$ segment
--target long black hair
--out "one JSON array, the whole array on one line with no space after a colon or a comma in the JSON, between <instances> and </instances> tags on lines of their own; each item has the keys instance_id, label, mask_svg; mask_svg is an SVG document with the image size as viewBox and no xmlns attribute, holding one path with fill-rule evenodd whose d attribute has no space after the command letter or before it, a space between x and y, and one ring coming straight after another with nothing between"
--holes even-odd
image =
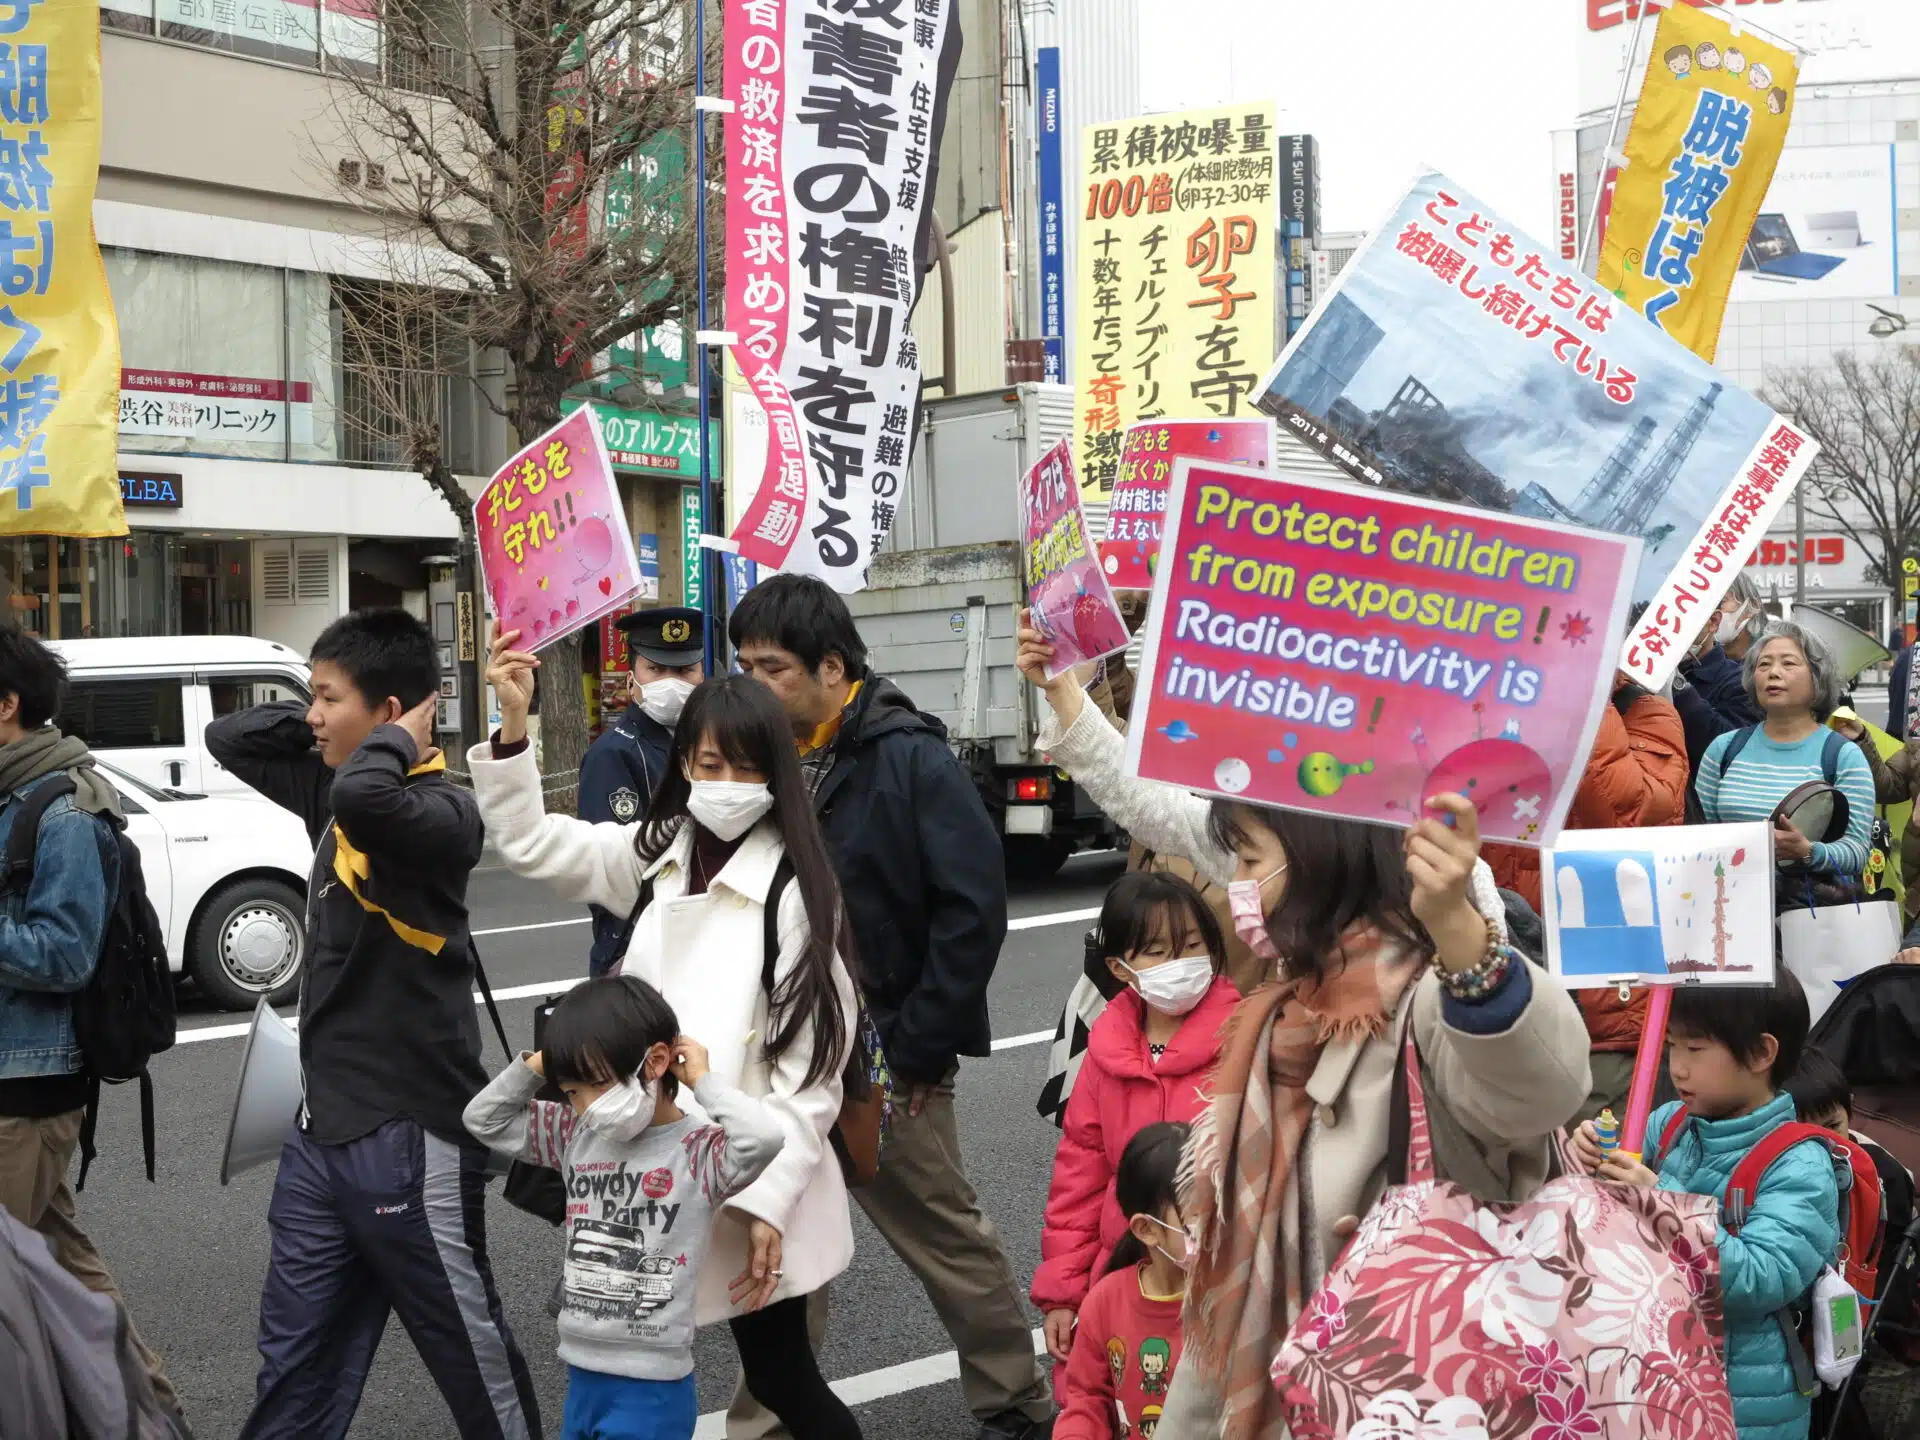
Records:
<instances>
[{"instance_id":1,"label":"long black hair","mask_svg":"<svg viewBox=\"0 0 1920 1440\"><path fill-rule=\"evenodd\" d=\"M1235 850L1247 839L1245 816L1267 827L1278 837L1287 861L1286 883L1280 901L1267 918L1267 930L1289 978L1319 978L1339 948L1344 933L1357 922L1374 924L1387 936L1418 948L1431 948L1432 941L1412 910L1413 886L1406 867L1401 830L1313 813L1215 800L1209 816L1209 836L1220 849Z\"/></svg>"},{"instance_id":2,"label":"long black hair","mask_svg":"<svg viewBox=\"0 0 1920 1440\"><path fill-rule=\"evenodd\" d=\"M1216 976L1223 972L1227 946L1217 917L1197 888L1176 873L1138 870L1122 876L1107 892L1096 928L1087 935L1085 972L1108 1001L1125 988L1116 980L1106 962L1110 957L1125 961L1162 937L1175 944L1184 928L1181 917L1189 917L1200 934Z\"/></svg>"},{"instance_id":3,"label":"long black hair","mask_svg":"<svg viewBox=\"0 0 1920 1440\"><path fill-rule=\"evenodd\" d=\"M770 995L770 1031L763 1046L768 1061L777 1060L811 1027L813 1051L803 1084L816 1085L839 1069L850 1037L834 975L836 947L851 974L857 973L837 881L799 764L791 722L772 691L749 675L732 675L705 681L690 694L676 727L671 757L635 843L643 864L651 865L667 850L684 824L694 824L687 809L691 786L686 772L704 737L730 762L764 774L773 802L767 818L779 833L805 907L810 932L800 961Z\"/></svg>"},{"instance_id":4,"label":"long black hair","mask_svg":"<svg viewBox=\"0 0 1920 1440\"><path fill-rule=\"evenodd\" d=\"M1142 1213L1160 1221L1168 1208L1177 1208L1177 1177L1182 1153L1189 1135L1189 1126L1179 1122L1157 1122L1141 1128L1126 1145L1115 1171L1115 1200L1127 1220ZM1136 1265L1148 1258L1146 1248L1129 1229L1115 1244L1105 1274Z\"/></svg>"},{"instance_id":5,"label":"long black hair","mask_svg":"<svg viewBox=\"0 0 1920 1440\"><path fill-rule=\"evenodd\" d=\"M542 1038L543 1072L555 1084L605 1084L633 1078L656 1043L671 1045L681 1031L671 1004L651 985L635 976L602 976L576 985L563 996L547 1019ZM677 1093L677 1083L670 1069L660 1077L661 1093L671 1100Z\"/></svg>"}]
</instances>

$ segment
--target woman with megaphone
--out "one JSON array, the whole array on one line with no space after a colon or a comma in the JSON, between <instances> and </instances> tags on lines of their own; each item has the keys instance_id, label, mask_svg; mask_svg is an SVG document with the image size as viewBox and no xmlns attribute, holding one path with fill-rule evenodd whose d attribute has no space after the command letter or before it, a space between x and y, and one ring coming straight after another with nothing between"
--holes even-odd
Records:
<instances>
[{"instance_id":1,"label":"woman with megaphone","mask_svg":"<svg viewBox=\"0 0 1920 1440\"><path fill-rule=\"evenodd\" d=\"M469 752L469 766L486 829L509 868L571 899L629 917L627 945L616 972L645 980L665 997L685 1032L704 1041L716 1080L764 1102L779 1120L785 1144L767 1170L716 1213L707 1261L696 1282L695 1323L729 1321L750 1391L798 1437L859 1440L857 1421L820 1375L807 1332L806 1297L848 1267L853 1247L846 1183L829 1138L841 1110L844 1068L854 1047L858 1014L841 897L799 767L790 723L771 692L749 676L708 680L690 694L675 729L672 754L642 822L594 824L546 813L526 725L539 658L515 648L522 633L495 625L488 677L501 707L500 731Z\"/></svg>"}]
</instances>

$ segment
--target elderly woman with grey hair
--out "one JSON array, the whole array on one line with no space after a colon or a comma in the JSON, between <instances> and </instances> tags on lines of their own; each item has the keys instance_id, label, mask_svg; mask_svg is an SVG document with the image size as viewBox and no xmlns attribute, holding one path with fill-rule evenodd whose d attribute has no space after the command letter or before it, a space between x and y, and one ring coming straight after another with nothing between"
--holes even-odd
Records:
<instances>
[{"instance_id":1,"label":"elderly woman with grey hair","mask_svg":"<svg viewBox=\"0 0 1920 1440\"><path fill-rule=\"evenodd\" d=\"M1794 624L1773 620L1749 648L1743 664L1743 688L1764 717L1761 724L1721 735L1708 746L1695 779L1702 810L1708 822L1767 821L1790 792L1810 780L1833 783L1846 795L1850 820L1844 838L1833 842L1812 842L1788 824L1774 824L1776 861L1783 872L1855 878L1865 870L1875 799L1874 777L1864 754L1824 725L1838 703L1839 679L1832 657L1821 642Z\"/></svg>"}]
</instances>

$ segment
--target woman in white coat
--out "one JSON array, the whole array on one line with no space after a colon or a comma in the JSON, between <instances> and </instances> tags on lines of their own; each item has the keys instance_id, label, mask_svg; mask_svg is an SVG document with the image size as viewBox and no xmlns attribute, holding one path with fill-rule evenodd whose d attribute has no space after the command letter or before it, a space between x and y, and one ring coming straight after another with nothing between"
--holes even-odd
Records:
<instances>
[{"instance_id":1,"label":"woman in white coat","mask_svg":"<svg viewBox=\"0 0 1920 1440\"><path fill-rule=\"evenodd\" d=\"M634 917L622 968L659 988L689 1034L706 1044L716 1077L771 1104L786 1133L785 1148L763 1176L720 1211L697 1287L697 1323L729 1320L749 1389L800 1440L859 1440L858 1423L820 1375L806 1331L806 1297L848 1267L853 1246L846 1186L829 1137L842 1100L842 1077L856 1029L856 996L845 962L844 908L798 764L790 723L770 691L746 675L708 681L690 695L677 726L671 760L644 822L594 824L545 813L537 768L525 735L537 658L512 648L520 633L496 630L488 677L501 704L501 731L467 756L489 836L510 868L573 900ZM778 955L764 984L765 906L776 886Z\"/></svg>"}]
</instances>

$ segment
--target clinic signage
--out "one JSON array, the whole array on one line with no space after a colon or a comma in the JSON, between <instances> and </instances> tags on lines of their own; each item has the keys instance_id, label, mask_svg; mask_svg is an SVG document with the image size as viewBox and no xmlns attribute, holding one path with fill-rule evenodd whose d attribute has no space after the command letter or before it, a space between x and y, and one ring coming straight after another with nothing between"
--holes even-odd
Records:
<instances>
[{"instance_id":1,"label":"clinic signage","mask_svg":"<svg viewBox=\"0 0 1920 1440\"><path fill-rule=\"evenodd\" d=\"M173 473L120 471L119 476L122 504L127 507L176 510L182 508L184 500L184 486L181 476Z\"/></svg>"}]
</instances>

